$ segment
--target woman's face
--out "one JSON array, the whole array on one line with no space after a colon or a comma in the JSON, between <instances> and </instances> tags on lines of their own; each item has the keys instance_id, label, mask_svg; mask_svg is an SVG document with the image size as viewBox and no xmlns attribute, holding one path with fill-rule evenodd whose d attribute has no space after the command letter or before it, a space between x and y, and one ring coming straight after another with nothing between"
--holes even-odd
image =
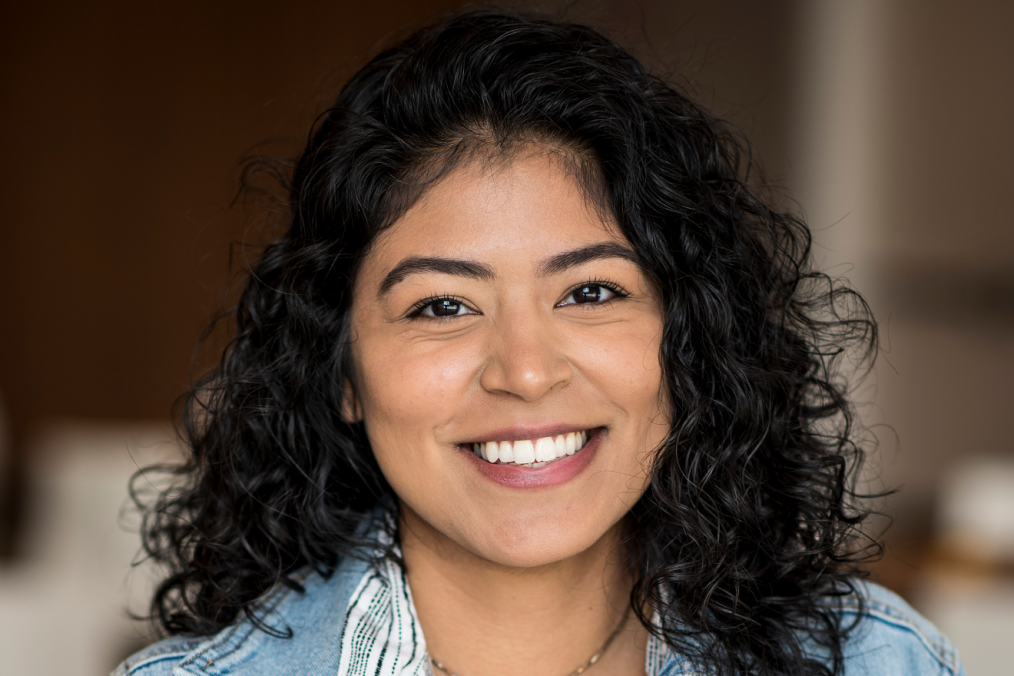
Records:
<instances>
[{"instance_id":1,"label":"woman's face","mask_svg":"<svg viewBox=\"0 0 1014 676\"><path fill-rule=\"evenodd\" d=\"M459 167L429 189L415 205L380 236L361 266L353 294L353 350L357 379L356 415L362 415L378 464L404 507L443 536L483 559L513 567L530 567L560 561L588 549L619 521L646 489L645 459L667 434L667 419L660 402L659 346L662 329L659 302L625 238L586 201L584 192L557 154L533 150L496 169L474 163Z\"/></svg>"}]
</instances>

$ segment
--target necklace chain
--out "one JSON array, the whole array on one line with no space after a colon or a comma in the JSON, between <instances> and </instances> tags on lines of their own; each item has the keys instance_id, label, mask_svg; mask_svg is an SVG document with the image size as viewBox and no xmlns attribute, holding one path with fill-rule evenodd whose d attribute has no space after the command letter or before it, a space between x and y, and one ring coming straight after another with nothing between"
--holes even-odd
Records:
<instances>
[{"instance_id":1,"label":"necklace chain","mask_svg":"<svg viewBox=\"0 0 1014 676\"><path fill-rule=\"evenodd\" d=\"M600 659L617 636L623 627L629 614L630 607L628 606L618 625L606 640L599 650L590 657L586 663L567 674L566 676L580 676ZM461 676L451 671L440 662L431 656L430 661L433 666L449 676Z\"/></svg>"}]
</instances>

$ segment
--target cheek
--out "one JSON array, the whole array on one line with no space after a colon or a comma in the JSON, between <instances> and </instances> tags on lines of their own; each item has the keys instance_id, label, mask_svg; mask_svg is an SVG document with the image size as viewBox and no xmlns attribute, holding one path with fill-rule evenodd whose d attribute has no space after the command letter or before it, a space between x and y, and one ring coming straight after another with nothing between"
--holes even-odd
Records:
<instances>
[{"instance_id":1,"label":"cheek","mask_svg":"<svg viewBox=\"0 0 1014 676\"><path fill-rule=\"evenodd\" d=\"M578 367L609 400L611 404L637 417L657 409L661 382L661 368L659 363L660 329L656 324L647 322L639 323L618 322L607 326L596 327L596 331L578 334L572 345L573 360Z\"/></svg>"},{"instance_id":2,"label":"cheek","mask_svg":"<svg viewBox=\"0 0 1014 676\"><path fill-rule=\"evenodd\" d=\"M386 441L393 436L399 439L398 447L403 447L406 439L421 440L427 438L417 434L424 429L430 430L445 423L460 409L460 404L476 371L478 355L476 350L465 344L434 341L385 345L383 340L375 340L357 354L357 365L364 418L372 440L376 437L375 452L385 453Z\"/></svg>"},{"instance_id":3,"label":"cheek","mask_svg":"<svg viewBox=\"0 0 1014 676\"><path fill-rule=\"evenodd\" d=\"M617 482L623 476L638 478L622 481L624 489L643 490L641 479L646 479L647 460L651 452L659 447L668 433L670 416L662 386L662 371L659 361L661 327L658 321L623 322L601 327L592 335L581 335L580 342L572 345L581 360L579 367L595 392L617 414L610 432L615 454L609 456L608 462L616 472Z\"/></svg>"}]
</instances>

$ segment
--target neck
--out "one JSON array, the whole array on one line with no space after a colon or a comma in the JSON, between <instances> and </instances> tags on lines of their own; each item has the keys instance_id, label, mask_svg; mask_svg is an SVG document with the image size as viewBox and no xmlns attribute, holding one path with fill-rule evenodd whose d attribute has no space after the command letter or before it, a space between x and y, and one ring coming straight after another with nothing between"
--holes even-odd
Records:
<instances>
[{"instance_id":1,"label":"neck","mask_svg":"<svg viewBox=\"0 0 1014 676\"><path fill-rule=\"evenodd\" d=\"M462 676L495 676L522 673L538 676L565 676L586 663L614 631L625 615L632 583L619 547L620 525L615 526L586 551L565 560L533 568L514 568L493 563L476 556L434 529L406 505L401 506L401 545L413 599L430 655ZM646 631L628 614L624 627L591 672L599 675L643 673Z\"/></svg>"}]
</instances>

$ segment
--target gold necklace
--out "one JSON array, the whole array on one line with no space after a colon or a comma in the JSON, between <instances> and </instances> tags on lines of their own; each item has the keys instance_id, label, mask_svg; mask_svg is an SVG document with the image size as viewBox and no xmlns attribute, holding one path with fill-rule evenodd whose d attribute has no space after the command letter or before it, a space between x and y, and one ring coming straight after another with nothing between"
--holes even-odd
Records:
<instances>
[{"instance_id":1,"label":"gold necklace","mask_svg":"<svg viewBox=\"0 0 1014 676\"><path fill-rule=\"evenodd\" d=\"M582 674L599 660L619 633L624 625L629 614L630 608L629 605L616 628L597 652L593 654L585 664L572 671L566 676L578 676ZM432 665L449 676L461 676L451 671L440 662L431 656L430 659Z\"/></svg>"}]
</instances>

